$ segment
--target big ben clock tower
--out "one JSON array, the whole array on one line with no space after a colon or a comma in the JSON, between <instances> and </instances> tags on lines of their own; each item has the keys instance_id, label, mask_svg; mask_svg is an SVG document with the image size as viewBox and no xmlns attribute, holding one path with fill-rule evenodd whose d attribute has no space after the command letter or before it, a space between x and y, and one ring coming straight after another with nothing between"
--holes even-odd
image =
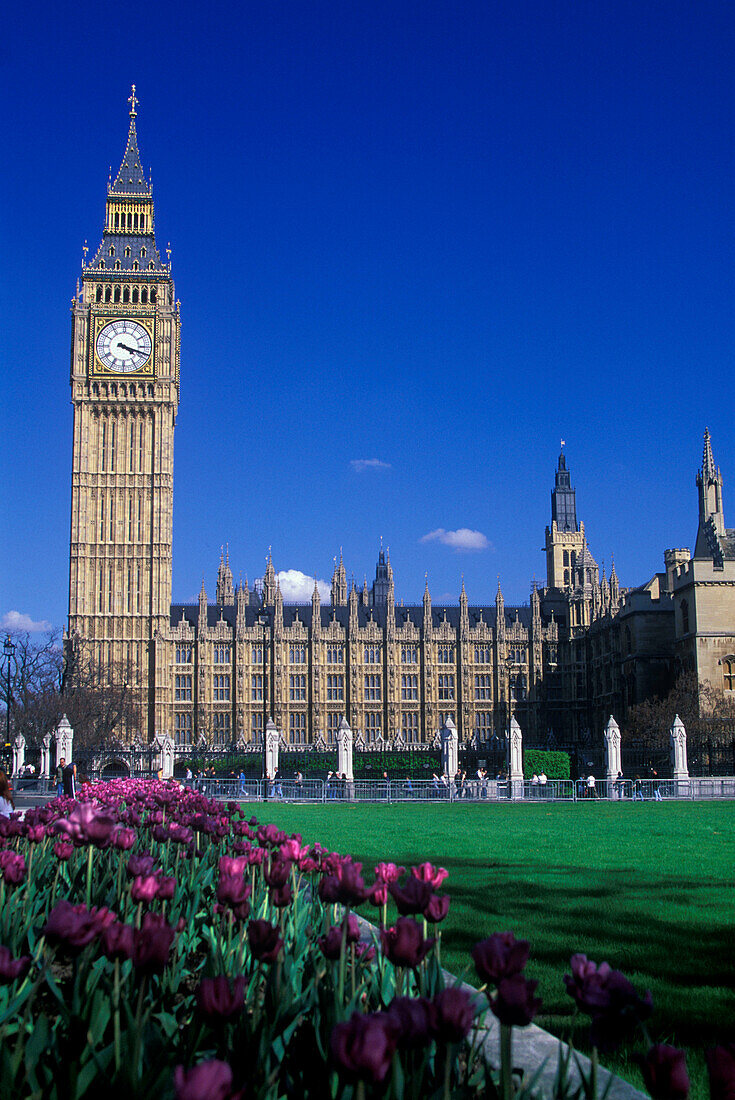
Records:
<instances>
[{"instance_id":1,"label":"big ben clock tower","mask_svg":"<svg viewBox=\"0 0 735 1100\"><path fill-rule=\"evenodd\" d=\"M70 675L89 667L98 682L126 683L137 695L141 708L140 729L135 731L148 738L163 726L162 700L156 698L156 652L168 630L171 599L174 425L178 406L180 321L169 262L163 262L156 246L152 187L142 168L136 135L137 98L132 88L127 146L116 179L108 184L103 240L91 261L83 263L81 284L72 307L71 396L74 412L71 511L69 610L67 645Z\"/></svg>"}]
</instances>

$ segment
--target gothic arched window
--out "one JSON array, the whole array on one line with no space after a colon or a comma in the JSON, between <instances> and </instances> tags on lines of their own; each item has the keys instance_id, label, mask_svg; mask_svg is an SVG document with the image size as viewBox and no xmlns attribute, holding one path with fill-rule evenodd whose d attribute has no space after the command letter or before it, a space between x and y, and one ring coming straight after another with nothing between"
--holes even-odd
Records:
<instances>
[{"instance_id":1,"label":"gothic arched window","mask_svg":"<svg viewBox=\"0 0 735 1100\"><path fill-rule=\"evenodd\" d=\"M723 659L722 663L723 671L723 682L724 690L729 691L735 691L735 656L731 655Z\"/></svg>"},{"instance_id":2,"label":"gothic arched window","mask_svg":"<svg viewBox=\"0 0 735 1100\"><path fill-rule=\"evenodd\" d=\"M682 600L680 606L682 621L682 631L684 634L688 633L690 628L689 619L689 612L688 603L686 600Z\"/></svg>"}]
</instances>

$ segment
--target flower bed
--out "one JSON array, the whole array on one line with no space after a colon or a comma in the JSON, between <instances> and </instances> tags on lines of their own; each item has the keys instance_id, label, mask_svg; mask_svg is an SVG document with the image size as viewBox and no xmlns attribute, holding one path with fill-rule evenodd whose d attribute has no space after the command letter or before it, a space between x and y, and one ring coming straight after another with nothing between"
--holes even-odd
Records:
<instances>
[{"instance_id":1,"label":"flower bed","mask_svg":"<svg viewBox=\"0 0 735 1100\"><path fill-rule=\"evenodd\" d=\"M174 1097L178 1100L342 1096L438 1097L531 1094L537 1083L513 1075L512 1029L528 1025L540 1007L535 982L525 976L530 946L503 932L477 943L471 954L482 986L476 995L445 983L440 963L441 926L451 904L442 886L447 873L426 863L408 870L381 862L368 885L358 863L252 819L244 820L238 804L221 805L171 783L123 780L83 787L79 803L60 798L19 818L0 819L0 1097L33 1096L73 1100L83 1097ZM653 1007L620 973L576 955L565 983L579 1010L590 1015L596 1047L609 1050L643 1023ZM655 1100L684 1100L689 1087L682 1053L657 1045L644 1058L644 1073ZM483 1020L488 1009L501 1024L501 1066L491 1067L483 1054ZM713 1091L732 1089L734 1051L721 1046L711 1057ZM354 911L370 905L380 927L372 944L362 942ZM555 1094L572 1098L576 1089L562 1067ZM589 1097L596 1096L596 1053L582 1084ZM390 929L384 925L389 893L401 914Z\"/></svg>"}]
</instances>

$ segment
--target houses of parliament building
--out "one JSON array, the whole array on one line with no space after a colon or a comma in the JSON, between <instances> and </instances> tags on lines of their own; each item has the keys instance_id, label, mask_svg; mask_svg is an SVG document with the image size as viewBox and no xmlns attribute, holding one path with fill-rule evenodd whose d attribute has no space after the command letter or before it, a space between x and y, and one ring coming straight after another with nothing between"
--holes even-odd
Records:
<instances>
[{"instance_id":1,"label":"houses of parliament building","mask_svg":"<svg viewBox=\"0 0 735 1100\"><path fill-rule=\"evenodd\" d=\"M502 737L514 713L529 744L567 744L600 732L610 713L623 725L629 707L661 689L682 668L726 692L735 692L735 531L724 528L721 474L714 461L708 432L698 477L699 526L694 550L666 550L663 570L638 588L621 588L614 566L608 579L591 555L563 450L558 459L546 537L546 585L532 589L528 606L506 606L500 587L491 606L473 606L462 584L456 605L434 604L427 581L422 604L408 607L397 599L390 556L380 548L373 586L349 584L341 555L333 573L330 602L322 602L317 585L307 605L284 604L272 558L257 589L235 584L228 559L222 554L212 601L203 585L196 605L172 604L172 528L175 424L179 399L180 319L169 258L164 261L156 244L152 188L142 169L136 135L137 99L133 87L127 145L117 177L108 184L102 243L84 266L72 307L71 397L74 411L71 511L69 618L65 642L72 675L81 653L109 676L124 679L139 699L141 727L127 734L145 740L168 732L181 748L192 744L258 746L271 716L287 746L333 745L341 717L346 716L358 744L431 744L446 717L453 717L462 744Z\"/></svg>"}]
</instances>

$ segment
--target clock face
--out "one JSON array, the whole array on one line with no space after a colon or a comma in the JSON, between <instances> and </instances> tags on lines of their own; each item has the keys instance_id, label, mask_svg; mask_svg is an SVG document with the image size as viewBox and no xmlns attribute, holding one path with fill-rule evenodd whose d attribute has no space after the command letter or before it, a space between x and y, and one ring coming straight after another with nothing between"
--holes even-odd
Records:
<instances>
[{"instance_id":1,"label":"clock face","mask_svg":"<svg viewBox=\"0 0 735 1100\"><path fill-rule=\"evenodd\" d=\"M98 332L96 343L96 350L99 360L110 370L117 373L133 373L144 367L151 357L152 347L151 337L147 329L133 319L111 321Z\"/></svg>"}]
</instances>

